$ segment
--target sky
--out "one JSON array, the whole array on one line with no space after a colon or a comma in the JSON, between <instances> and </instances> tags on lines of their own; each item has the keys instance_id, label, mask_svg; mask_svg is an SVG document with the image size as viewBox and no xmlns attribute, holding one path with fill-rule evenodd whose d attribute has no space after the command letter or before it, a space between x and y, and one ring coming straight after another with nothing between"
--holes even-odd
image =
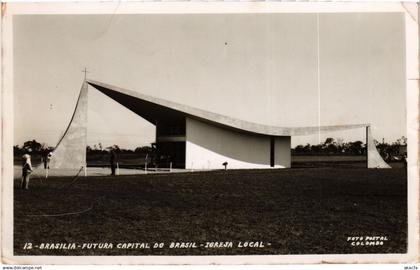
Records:
<instances>
[{"instance_id":1,"label":"sky","mask_svg":"<svg viewBox=\"0 0 420 270\"><path fill-rule=\"evenodd\" d=\"M248 121L263 124L286 127L371 123L375 139L393 141L406 135L404 24L402 13L319 13L319 25L317 14L283 14L195 14L91 15L16 15L13 20L14 34L14 144L22 145L24 141L33 139L54 146L66 128L73 112L84 77L83 70L86 66L88 78L135 91ZM148 145L155 140L154 126L93 88L89 87L88 144L117 145L126 148ZM365 131L360 129L342 132L324 133L320 135L292 137L292 145L315 143L328 137L341 138L345 141L364 140Z\"/></svg>"}]
</instances>

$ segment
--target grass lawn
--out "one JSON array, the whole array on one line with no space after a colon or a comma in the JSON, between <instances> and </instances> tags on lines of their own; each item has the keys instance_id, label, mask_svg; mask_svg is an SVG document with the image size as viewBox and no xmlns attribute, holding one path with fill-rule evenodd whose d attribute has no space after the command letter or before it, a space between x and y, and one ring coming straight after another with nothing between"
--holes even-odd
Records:
<instances>
[{"instance_id":1,"label":"grass lawn","mask_svg":"<svg viewBox=\"0 0 420 270\"><path fill-rule=\"evenodd\" d=\"M24 191L17 189L19 179L15 179L14 208L14 255L191 255L240 254L323 254L346 253L405 253L407 241L407 189L405 169L380 170L359 168L307 168L303 169L264 170L240 170L128 176L80 177L72 186L67 185L72 181L72 177L50 178L42 185L38 179L31 180L29 191ZM71 250L22 249L27 242L37 245L44 243L113 243L113 249L77 249ZM347 238L352 236L387 236L380 246L352 246ZM166 243L163 248L117 249L116 243ZM233 248L206 248L199 245L211 241L232 241ZM168 248L170 242L196 242L197 248ZM238 243L247 241L263 242L264 247L238 247ZM46 214L57 214L90 210L79 214L60 216L32 216Z\"/></svg>"}]
</instances>

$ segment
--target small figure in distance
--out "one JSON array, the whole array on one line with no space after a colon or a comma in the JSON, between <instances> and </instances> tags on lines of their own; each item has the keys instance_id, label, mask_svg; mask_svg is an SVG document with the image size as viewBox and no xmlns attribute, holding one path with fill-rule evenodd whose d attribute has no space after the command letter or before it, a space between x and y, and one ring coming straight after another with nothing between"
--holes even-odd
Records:
<instances>
[{"instance_id":1,"label":"small figure in distance","mask_svg":"<svg viewBox=\"0 0 420 270\"><path fill-rule=\"evenodd\" d=\"M402 158L403 159L404 167L405 168L407 168L407 152L405 152Z\"/></svg>"},{"instance_id":2,"label":"small figure in distance","mask_svg":"<svg viewBox=\"0 0 420 270\"><path fill-rule=\"evenodd\" d=\"M111 175L114 176L115 176L115 173L117 165L117 157L114 149L111 149L110 152L110 159L111 171Z\"/></svg>"},{"instance_id":3,"label":"small figure in distance","mask_svg":"<svg viewBox=\"0 0 420 270\"><path fill-rule=\"evenodd\" d=\"M31 174L32 170L31 157L29 153L31 153L31 149L28 149L26 154L23 155L22 159L22 176L21 189L23 189L27 190L29 185L29 175Z\"/></svg>"},{"instance_id":4,"label":"small figure in distance","mask_svg":"<svg viewBox=\"0 0 420 270\"><path fill-rule=\"evenodd\" d=\"M221 165L223 165L225 170L227 170L227 168L228 162L225 162Z\"/></svg>"},{"instance_id":5,"label":"small figure in distance","mask_svg":"<svg viewBox=\"0 0 420 270\"><path fill-rule=\"evenodd\" d=\"M50 161L52 157L52 152L47 149L45 149L42 156L42 161L44 165L44 168L46 172L46 174L45 178L48 178L49 166Z\"/></svg>"}]
</instances>

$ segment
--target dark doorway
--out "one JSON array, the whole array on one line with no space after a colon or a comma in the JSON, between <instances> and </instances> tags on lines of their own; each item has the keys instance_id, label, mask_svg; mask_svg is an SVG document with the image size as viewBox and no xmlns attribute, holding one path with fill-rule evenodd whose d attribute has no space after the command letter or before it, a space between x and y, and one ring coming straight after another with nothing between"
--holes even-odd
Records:
<instances>
[{"instance_id":1,"label":"dark doorway","mask_svg":"<svg viewBox=\"0 0 420 270\"><path fill-rule=\"evenodd\" d=\"M172 168L185 168L185 150L186 146L185 142L159 142L155 144L157 153L156 160L157 166L161 168L169 168L172 162Z\"/></svg>"},{"instance_id":2,"label":"dark doorway","mask_svg":"<svg viewBox=\"0 0 420 270\"><path fill-rule=\"evenodd\" d=\"M270 166L273 167L275 166L275 137L271 136L273 137L270 137Z\"/></svg>"}]
</instances>

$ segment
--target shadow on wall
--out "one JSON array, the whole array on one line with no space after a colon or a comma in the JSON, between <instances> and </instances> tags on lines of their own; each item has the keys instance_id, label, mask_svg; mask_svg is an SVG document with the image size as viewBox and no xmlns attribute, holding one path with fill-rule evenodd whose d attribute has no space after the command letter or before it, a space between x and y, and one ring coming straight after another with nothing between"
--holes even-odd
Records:
<instances>
[{"instance_id":1,"label":"shadow on wall","mask_svg":"<svg viewBox=\"0 0 420 270\"><path fill-rule=\"evenodd\" d=\"M226 161L229 163L228 168L236 162L239 162L264 166L270 165L270 137L268 136L235 131L208 124L194 119L187 119L186 124L186 135L189 146L187 156L187 158L197 163L199 159L203 160L203 154L210 163L219 163L220 167L223 167L222 163ZM207 164L202 164L205 168Z\"/></svg>"}]
</instances>

